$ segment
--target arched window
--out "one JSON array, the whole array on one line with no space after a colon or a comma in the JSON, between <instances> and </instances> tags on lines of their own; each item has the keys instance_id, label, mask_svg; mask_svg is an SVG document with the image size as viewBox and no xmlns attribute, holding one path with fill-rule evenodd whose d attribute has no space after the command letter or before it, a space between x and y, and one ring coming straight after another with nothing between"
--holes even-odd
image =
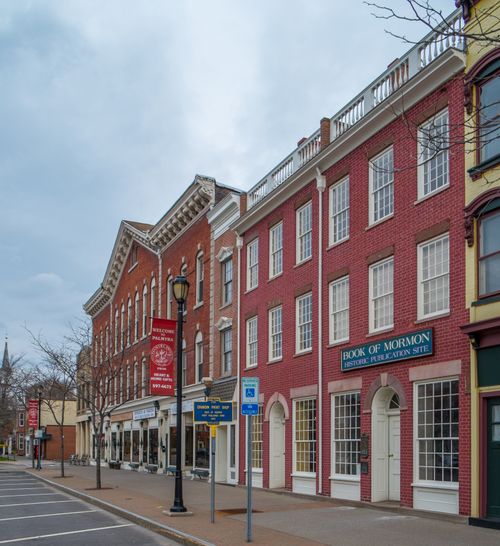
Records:
<instances>
[{"instance_id":1,"label":"arched window","mask_svg":"<svg viewBox=\"0 0 500 546\"><path fill-rule=\"evenodd\" d=\"M142 360L141 372L142 390L142 397L145 397L147 392L147 377L146 364L146 360L144 357Z\"/></svg>"},{"instance_id":2,"label":"arched window","mask_svg":"<svg viewBox=\"0 0 500 546\"><path fill-rule=\"evenodd\" d=\"M195 383L201 383L203 376L203 337L200 331L196 334L195 343L195 368L196 374Z\"/></svg>"},{"instance_id":3,"label":"arched window","mask_svg":"<svg viewBox=\"0 0 500 546\"><path fill-rule=\"evenodd\" d=\"M137 399L139 395L138 388L138 365L136 361L134 364L133 387L133 399Z\"/></svg>"},{"instance_id":4,"label":"arched window","mask_svg":"<svg viewBox=\"0 0 500 546\"><path fill-rule=\"evenodd\" d=\"M145 284L143 289L142 316L142 338L146 337L147 333L147 319L148 313L147 298L148 292L147 285Z\"/></svg>"},{"instance_id":5,"label":"arched window","mask_svg":"<svg viewBox=\"0 0 500 546\"><path fill-rule=\"evenodd\" d=\"M173 276L169 275L166 286L167 286L166 295L166 318L168 319L172 319L173 299L173 285L172 287L173 280Z\"/></svg>"},{"instance_id":6,"label":"arched window","mask_svg":"<svg viewBox=\"0 0 500 546\"><path fill-rule=\"evenodd\" d=\"M127 346L130 346L131 342L131 338L132 318L132 305L130 297L128 300L127 309L127 334L126 338L127 340Z\"/></svg>"},{"instance_id":7,"label":"arched window","mask_svg":"<svg viewBox=\"0 0 500 546\"><path fill-rule=\"evenodd\" d=\"M203 296L204 274L204 268L203 259L204 257L203 252L200 251L196 257L196 304L200 304L203 303Z\"/></svg>"},{"instance_id":8,"label":"arched window","mask_svg":"<svg viewBox=\"0 0 500 546\"><path fill-rule=\"evenodd\" d=\"M139 308L139 295L137 291L136 290L135 297L135 302L134 323L134 341L137 342L139 338L139 315L140 317Z\"/></svg>"},{"instance_id":9,"label":"arched window","mask_svg":"<svg viewBox=\"0 0 500 546\"><path fill-rule=\"evenodd\" d=\"M152 320L156 315L156 285L155 278L153 278L151 282L151 323L150 332L151 330L152 324Z\"/></svg>"},{"instance_id":10,"label":"arched window","mask_svg":"<svg viewBox=\"0 0 500 546\"><path fill-rule=\"evenodd\" d=\"M115 311L115 323L114 325L115 329L114 350L115 353L118 353L119 347L119 315L118 308L116 308Z\"/></svg>"},{"instance_id":11,"label":"arched window","mask_svg":"<svg viewBox=\"0 0 500 546\"><path fill-rule=\"evenodd\" d=\"M122 351L124 347L125 335L125 327L126 329L125 322L125 308L124 304L122 304L121 309L121 314L120 335L120 348Z\"/></svg>"}]
</instances>

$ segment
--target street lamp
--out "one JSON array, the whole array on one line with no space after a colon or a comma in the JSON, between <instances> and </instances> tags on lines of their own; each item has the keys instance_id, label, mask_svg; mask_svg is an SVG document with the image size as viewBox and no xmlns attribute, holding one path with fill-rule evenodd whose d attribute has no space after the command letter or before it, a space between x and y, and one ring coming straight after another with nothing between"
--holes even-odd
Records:
<instances>
[{"instance_id":1,"label":"street lamp","mask_svg":"<svg viewBox=\"0 0 500 546\"><path fill-rule=\"evenodd\" d=\"M189 289L189 283L184 275L179 275L174 279L173 286L173 293L178 305L177 322L177 400L177 404L176 426L177 430L176 439L176 466L174 503L170 510L171 513L185 513L187 510L183 503L182 482L182 467L181 463L182 445L182 435L181 431L182 423L182 355L183 323L184 309Z\"/></svg>"}]
</instances>

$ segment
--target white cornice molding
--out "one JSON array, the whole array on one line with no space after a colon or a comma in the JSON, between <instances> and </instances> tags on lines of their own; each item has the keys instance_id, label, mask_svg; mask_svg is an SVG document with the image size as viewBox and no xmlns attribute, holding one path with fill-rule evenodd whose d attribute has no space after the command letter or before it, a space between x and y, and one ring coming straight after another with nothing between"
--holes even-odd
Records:
<instances>
[{"instance_id":1,"label":"white cornice molding","mask_svg":"<svg viewBox=\"0 0 500 546\"><path fill-rule=\"evenodd\" d=\"M221 247L221 248L217 254L216 257L219 262L223 262L228 259L233 255L233 248L231 247Z\"/></svg>"}]
</instances>

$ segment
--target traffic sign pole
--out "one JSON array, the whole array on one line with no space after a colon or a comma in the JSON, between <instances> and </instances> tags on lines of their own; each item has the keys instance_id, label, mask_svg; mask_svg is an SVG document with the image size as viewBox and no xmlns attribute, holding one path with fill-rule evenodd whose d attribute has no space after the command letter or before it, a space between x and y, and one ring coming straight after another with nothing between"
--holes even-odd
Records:
<instances>
[{"instance_id":1,"label":"traffic sign pole","mask_svg":"<svg viewBox=\"0 0 500 546\"><path fill-rule=\"evenodd\" d=\"M252 420L252 414L247 415L246 421L247 429L247 542L252 542L252 436L251 432Z\"/></svg>"},{"instance_id":2,"label":"traffic sign pole","mask_svg":"<svg viewBox=\"0 0 500 546\"><path fill-rule=\"evenodd\" d=\"M216 441L216 437L217 425L210 425L211 434L210 432L211 440L211 499L210 503L211 509L211 523L215 523L215 471Z\"/></svg>"}]
</instances>

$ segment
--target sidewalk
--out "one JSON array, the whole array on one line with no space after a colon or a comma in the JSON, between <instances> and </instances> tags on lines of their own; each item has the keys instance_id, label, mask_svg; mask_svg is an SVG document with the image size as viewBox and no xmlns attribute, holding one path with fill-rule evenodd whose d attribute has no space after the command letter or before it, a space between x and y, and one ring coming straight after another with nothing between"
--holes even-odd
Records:
<instances>
[{"instance_id":1,"label":"sidewalk","mask_svg":"<svg viewBox=\"0 0 500 546\"><path fill-rule=\"evenodd\" d=\"M373 546L393 544L422 546L420 544L467 546L475 543L484 546L498 546L500 539L500 532L464 525L464 518L425 518L410 510L382 510L326 499L306 498L254 489L253 542L260 545L312 545L322 544L354 546L368 542ZM210 524L210 486L206 481L183 479L184 504L194 514L190 517L169 517L161 513L172 505L174 493L174 477L102 468L103 490L95 490L95 467L66 466L67 478L58 478L58 467L46 464L42 471L32 471L30 462L21 460L10 464L24 468L35 475L156 522L218 546L236 546L246 544L246 488L218 484L216 488L216 523Z\"/></svg>"}]
</instances>

